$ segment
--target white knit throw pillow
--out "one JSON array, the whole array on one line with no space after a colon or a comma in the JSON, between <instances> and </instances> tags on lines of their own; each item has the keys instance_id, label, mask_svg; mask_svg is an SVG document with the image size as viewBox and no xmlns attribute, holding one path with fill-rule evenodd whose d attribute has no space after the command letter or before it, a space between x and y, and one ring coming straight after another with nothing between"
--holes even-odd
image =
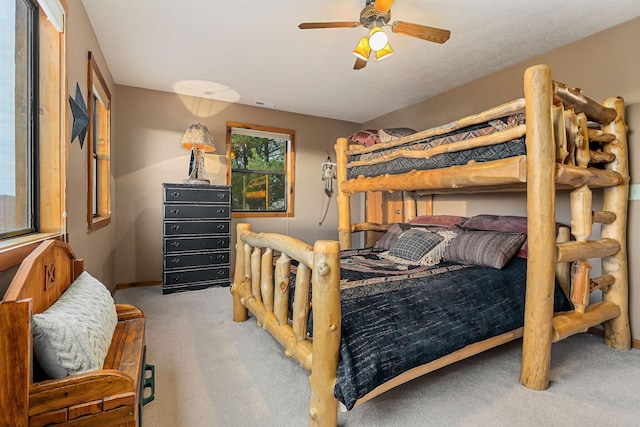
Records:
<instances>
[{"instance_id":1,"label":"white knit throw pillow","mask_svg":"<svg viewBox=\"0 0 640 427\"><path fill-rule=\"evenodd\" d=\"M44 312L32 315L34 354L46 374L51 378L60 378L70 375L102 369L107 352L110 345L117 322L117 315L113 298L107 288L99 281L84 271L56 301Z\"/></svg>"}]
</instances>

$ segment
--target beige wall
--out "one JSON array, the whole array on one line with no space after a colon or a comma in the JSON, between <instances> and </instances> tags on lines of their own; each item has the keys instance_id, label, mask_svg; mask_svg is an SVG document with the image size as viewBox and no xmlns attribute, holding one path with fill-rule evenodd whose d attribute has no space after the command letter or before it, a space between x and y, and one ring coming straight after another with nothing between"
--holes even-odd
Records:
<instances>
[{"instance_id":1,"label":"beige wall","mask_svg":"<svg viewBox=\"0 0 640 427\"><path fill-rule=\"evenodd\" d=\"M114 277L114 257L115 233L117 217L113 208L114 201L112 197L112 221L110 225L92 232L87 232L87 166L88 144L85 140L82 150L77 139L68 146L67 219L67 227L70 243L77 256L85 260L85 269L111 288L115 284ZM67 0L68 14L66 23L67 35L68 77L68 91L75 98L76 84L79 84L86 103L87 100L88 54L90 50L96 59L101 72L112 95L112 111L117 109L116 97L114 93L115 85L81 0ZM113 173L118 144L112 143L112 189L115 183ZM68 108L68 140L71 134L72 116ZM117 124L112 118L112 132L117 131Z\"/></svg>"},{"instance_id":2,"label":"beige wall","mask_svg":"<svg viewBox=\"0 0 640 427\"><path fill-rule=\"evenodd\" d=\"M200 122L208 127L213 136L216 152L206 155L206 168L213 184L224 184L226 171L225 146L226 121L234 121L295 130L295 209L293 218L248 219L254 230L285 233L310 243L318 239L337 239L337 211L334 197L331 201L329 212L323 225L319 225L323 203L323 183L321 179L321 165L329 152L334 161L333 146L337 138L359 129L359 124L326 119L256 107L235 104L125 86L116 86L118 105L115 114L117 129L113 138L118 148L116 152L115 187L116 211L115 276L116 284L162 280L162 182L181 182L187 175L190 152L181 148L179 143L186 128L193 123Z\"/></svg>"},{"instance_id":3,"label":"beige wall","mask_svg":"<svg viewBox=\"0 0 640 427\"><path fill-rule=\"evenodd\" d=\"M420 130L439 125L519 97L523 96L523 73L527 66L542 63L551 65L553 78L570 86L583 88L587 96L600 101L613 96L622 96L627 103L626 115L630 131L628 135L632 184L640 182L640 132L632 129L640 129L640 45L640 17L631 21L472 82L421 103L399 110L363 124L362 129L405 126ZM526 204L523 194L503 194L489 198L480 195L436 196L434 206L435 214L447 213L471 216L482 213L507 214L521 215L526 214ZM637 276L640 259L640 226L635 219L640 208L640 201L630 201L628 230L631 300L630 304L632 333L635 339L640 339L640 280ZM564 221L569 219L568 203L558 202L559 218Z\"/></svg>"}]
</instances>

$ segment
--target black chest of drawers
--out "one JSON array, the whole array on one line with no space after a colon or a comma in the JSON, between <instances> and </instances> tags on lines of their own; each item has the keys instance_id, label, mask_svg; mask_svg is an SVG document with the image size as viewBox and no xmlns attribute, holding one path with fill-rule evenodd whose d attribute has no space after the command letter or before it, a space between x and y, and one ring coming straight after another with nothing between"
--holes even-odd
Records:
<instances>
[{"instance_id":1,"label":"black chest of drawers","mask_svg":"<svg viewBox=\"0 0 640 427\"><path fill-rule=\"evenodd\" d=\"M230 246L231 192L229 186L163 183L163 294L205 288L213 286L230 286Z\"/></svg>"}]
</instances>

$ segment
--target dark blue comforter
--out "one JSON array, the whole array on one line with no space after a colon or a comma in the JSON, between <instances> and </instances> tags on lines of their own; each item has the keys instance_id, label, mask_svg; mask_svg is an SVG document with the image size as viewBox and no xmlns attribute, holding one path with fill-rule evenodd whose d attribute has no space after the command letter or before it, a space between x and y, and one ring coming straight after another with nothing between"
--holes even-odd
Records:
<instances>
[{"instance_id":1,"label":"dark blue comforter","mask_svg":"<svg viewBox=\"0 0 640 427\"><path fill-rule=\"evenodd\" d=\"M342 291L342 337L335 395L350 410L357 400L379 385L414 367L424 364L471 344L518 328L523 325L526 272L526 259L514 258L502 271L489 267L442 264L426 269L416 266L407 270L393 271L385 265L365 271L376 262L375 254L354 254L360 262L344 262L341 273ZM568 310L568 301L557 287L555 311ZM384 279L382 273L386 268L388 273Z\"/></svg>"}]
</instances>

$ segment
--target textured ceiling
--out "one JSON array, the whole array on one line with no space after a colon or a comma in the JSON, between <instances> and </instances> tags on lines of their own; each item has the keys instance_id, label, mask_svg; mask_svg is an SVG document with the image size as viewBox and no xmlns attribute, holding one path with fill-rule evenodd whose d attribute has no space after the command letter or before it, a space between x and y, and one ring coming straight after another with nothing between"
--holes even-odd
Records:
<instances>
[{"instance_id":1,"label":"textured ceiling","mask_svg":"<svg viewBox=\"0 0 640 427\"><path fill-rule=\"evenodd\" d=\"M364 0L105 0L82 0L116 84L199 96L250 105L265 103L268 108L361 123L406 106L414 104L460 85L631 19L640 16L640 0L524 0L395 0L391 12L391 21L399 20L452 30L450 40L440 45L386 30L395 54L384 61L369 63L363 70L352 70L355 59L351 52L368 29L357 28L299 30L299 22L358 21Z\"/></svg>"}]
</instances>

